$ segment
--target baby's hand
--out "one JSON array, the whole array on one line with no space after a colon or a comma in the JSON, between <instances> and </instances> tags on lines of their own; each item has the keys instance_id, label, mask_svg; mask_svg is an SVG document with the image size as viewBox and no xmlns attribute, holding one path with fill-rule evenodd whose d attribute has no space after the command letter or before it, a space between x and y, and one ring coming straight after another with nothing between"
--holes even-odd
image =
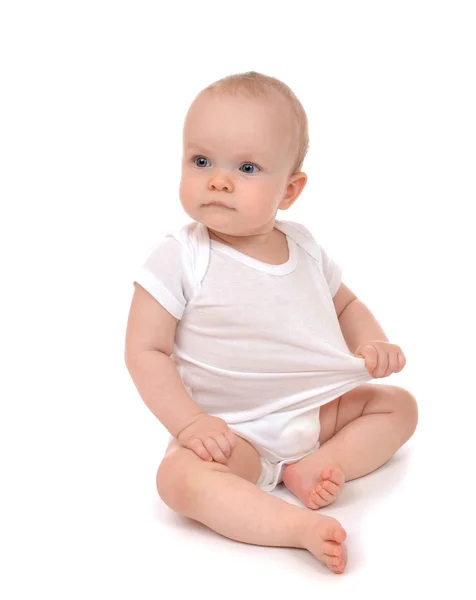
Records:
<instances>
[{"instance_id":1,"label":"baby's hand","mask_svg":"<svg viewBox=\"0 0 476 600\"><path fill-rule=\"evenodd\" d=\"M202 459L208 461L214 461L224 464L226 464L236 444L236 435L229 429L227 424L223 419L205 414L183 429L179 434L177 438L181 445L194 451Z\"/></svg>"},{"instance_id":2,"label":"baby's hand","mask_svg":"<svg viewBox=\"0 0 476 600\"><path fill-rule=\"evenodd\" d=\"M393 373L398 373L403 369L406 363L406 359L400 347L394 344L380 340L367 342L358 347L354 356L365 358L365 365L367 369L374 378L381 378L386 377Z\"/></svg>"}]
</instances>

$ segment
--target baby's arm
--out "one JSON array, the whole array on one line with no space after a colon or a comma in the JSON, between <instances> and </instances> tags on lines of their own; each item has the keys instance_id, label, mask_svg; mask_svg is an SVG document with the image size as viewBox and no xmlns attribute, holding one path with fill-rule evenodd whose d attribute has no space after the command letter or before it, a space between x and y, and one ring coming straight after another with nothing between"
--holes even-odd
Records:
<instances>
[{"instance_id":1,"label":"baby's arm","mask_svg":"<svg viewBox=\"0 0 476 600\"><path fill-rule=\"evenodd\" d=\"M170 356L173 352L175 332L178 321L139 284L135 284L135 289L131 304L126 332L125 355L125 363L136 387L145 404L166 428L176 439L181 431L204 414L186 391L180 376Z\"/></svg>"},{"instance_id":2,"label":"baby's arm","mask_svg":"<svg viewBox=\"0 0 476 600\"><path fill-rule=\"evenodd\" d=\"M377 320L363 302L342 282L333 300L340 327L344 338L350 351L353 353L363 344L372 340L382 340L388 342L388 339Z\"/></svg>"}]
</instances>

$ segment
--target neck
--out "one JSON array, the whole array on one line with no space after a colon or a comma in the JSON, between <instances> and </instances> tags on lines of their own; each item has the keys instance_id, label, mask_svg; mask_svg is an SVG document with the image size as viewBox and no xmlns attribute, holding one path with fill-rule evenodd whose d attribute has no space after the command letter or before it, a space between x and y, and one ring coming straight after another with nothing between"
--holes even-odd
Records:
<instances>
[{"instance_id":1,"label":"neck","mask_svg":"<svg viewBox=\"0 0 476 600\"><path fill-rule=\"evenodd\" d=\"M257 233L252 233L248 235L240 236L235 236L224 234L220 232L217 232L208 228L209 236L210 238L225 244L236 248L241 247L263 247L269 244L272 239L274 239L275 234L274 225L270 229Z\"/></svg>"}]
</instances>

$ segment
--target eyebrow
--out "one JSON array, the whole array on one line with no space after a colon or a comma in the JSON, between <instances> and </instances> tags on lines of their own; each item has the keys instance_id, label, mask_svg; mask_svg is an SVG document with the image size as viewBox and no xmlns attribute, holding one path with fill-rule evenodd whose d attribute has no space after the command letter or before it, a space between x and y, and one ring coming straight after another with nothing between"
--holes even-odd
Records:
<instances>
[{"instance_id":1,"label":"eyebrow","mask_svg":"<svg viewBox=\"0 0 476 600\"><path fill-rule=\"evenodd\" d=\"M254 150L249 150L251 151L244 152L236 156L236 158L241 159L252 158L257 157L259 160L267 158L267 156L265 153ZM193 149L202 152L207 155L208 154L213 154L203 147L197 144L193 143L186 144L186 149Z\"/></svg>"}]
</instances>

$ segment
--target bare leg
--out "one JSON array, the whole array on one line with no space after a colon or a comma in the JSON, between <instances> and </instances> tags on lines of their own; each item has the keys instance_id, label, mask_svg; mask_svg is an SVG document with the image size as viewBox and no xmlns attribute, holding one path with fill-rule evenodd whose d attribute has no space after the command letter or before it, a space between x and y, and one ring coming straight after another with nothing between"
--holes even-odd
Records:
<instances>
[{"instance_id":1,"label":"bare leg","mask_svg":"<svg viewBox=\"0 0 476 600\"><path fill-rule=\"evenodd\" d=\"M317 451L298 462L286 467L283 474L284 484L309 508L320 508L331 503L342 489L345 482L361 477L377 469L389 460L394 454L412 435L417 423L417 408L413 396L400 387L383 385L369 385L356 388L326 406L321 417L321 439L323 443Z\"/></svg>"},{"instance_id":2,"label":"bare leg","mask_svg":"<svg viewBox=\"0 0 476 600\"><path fill-rule=\"evenodd\" d=\"M347 425L313 454L303 460L303 466L307 462L314 469L318 466L323 468L330 465L337 465L345 475L345 481L350 481L374 471L388 461L403 444L402 435L402 429L399 425L399 415L394 413L386 414L371 414L363 416Z\"/></svg>"},{"instance_id":3,"label":"bare leg","mask_svg":"<svg viewBox=\"0 0 476 600\"><path fill-rule=\"evenodd\" d=\"M160 496L167 505L175 511L204 524L223 536L245 543L268 546L306 548L324 564L338 574L344 571L347 557L345 548L342 544L347 534L336 519L311 512L304 508L290 504L263 491L254 484L230 472L227 466L215 462L207 463L185 448L180 448L165 458L159 468L157 485Z\"/></svg>"}]
</instances>

